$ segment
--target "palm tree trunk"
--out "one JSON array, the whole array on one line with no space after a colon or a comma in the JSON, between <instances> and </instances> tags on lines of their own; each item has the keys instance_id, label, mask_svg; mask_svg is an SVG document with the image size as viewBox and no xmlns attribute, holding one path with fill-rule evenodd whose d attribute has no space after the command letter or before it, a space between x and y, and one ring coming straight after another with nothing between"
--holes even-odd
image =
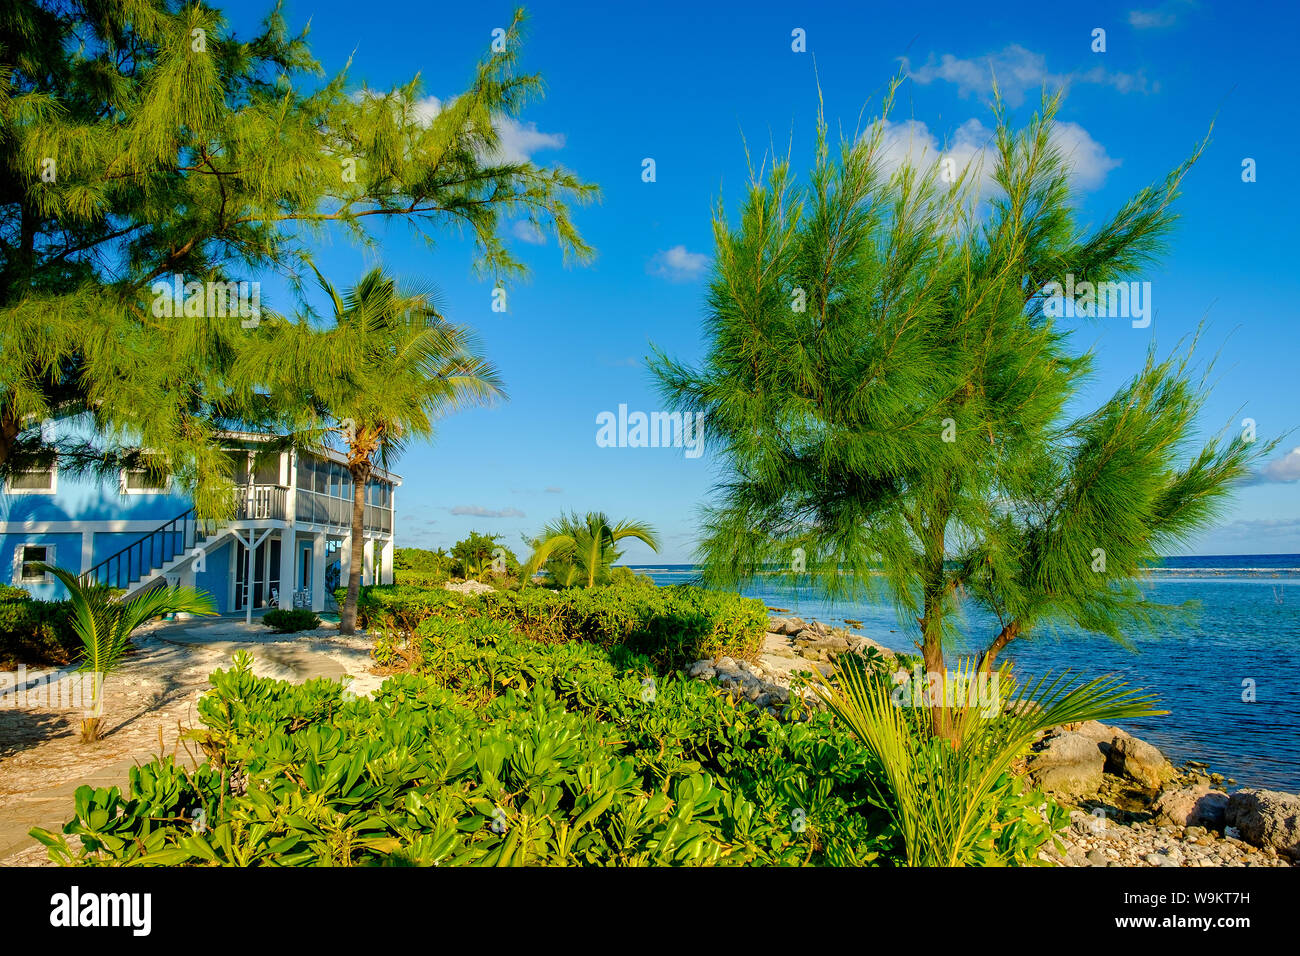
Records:
<instances>
[{"instance_id":1,"label":"palm tree trunk","mask_svg":"<svg viewBox=\"0 0 1300 956\"><path fill-rule=\"evenodd\" d=\"M340 619L340 633L349 635L355 633L359 596L364 560L364 520L365 492L370 470L366 463L350 469L353 479L353 496L351 530L351 546L349 566L348 588Z\"/></svg>"}]
</instances>

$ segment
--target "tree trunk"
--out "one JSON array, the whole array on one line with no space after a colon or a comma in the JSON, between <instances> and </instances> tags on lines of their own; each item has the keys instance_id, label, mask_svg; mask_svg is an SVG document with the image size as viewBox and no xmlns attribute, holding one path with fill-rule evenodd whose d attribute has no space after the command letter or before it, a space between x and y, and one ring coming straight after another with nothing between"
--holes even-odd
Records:
<instances>
[{"instance_id":1,"label":"tree trunk","mask_svg":"<svg viewBox=\"0 0 1300 956\"><path fill-rule=\"evenodd\" d=\"M922 631L922 653L926 674L927 691L937 684L939 700L927 699L930 710L932 733L955 744L952 716L946 704L948 675L942 647L942 623L946 581L944 570L946 514L930 519L924 558L926 566L923 588L923 616L919 621Z\"/></svg>"},{"instance_id":2,"label":"tree trunk","mask_svg":"<svg viewBox=\"0 0 1300 956\"><path fill-rule=\"evenodd\" d=\"M1012 619L1001 631L982 655L979 665L979 672L986 674L991 674L993 663L997 655L1008 643L1019 635L1020 629L1020 622Z\"/></svg>"},{"instance_id":3,"label":"tree trunk","mask_svg":"<svg viewBox=\"0 0 1300 956\"><path fill-rule=\"evenodd\" d=\"M932 606L927 598L925 616L919 619L923 634L922 655L925 669L926 693L935 685L931 675L938 675L939 700L924 698L929 708L932 731L935 736L952 739L953 731L949 709L945 706L947 673L941 642L940 612L937 606Z\"/></svg>"},{"instance_id":4,"label":"tree trunk","mask_svg":"<svg viewBox=\"0 0 1300 956\"><path fill-rule=\"evenodd\" d=\"M353 479L353 499L351 529L351 548L349 566L348 588L340 619L340 633L348 635L354 634L356 630L357 609L364 562L364 514L366 485L371 470L367 461L349 468Z\"/></svg>"},{"instance_id":5,"label":"tree trunk","mask_svg":"<svg viewBox=\"0 0 1300 956\"><path fill-rule=\"evenodd\" d=\"M5 408L0 414L0 473L4 473L6 469L3 467L8 463L14 445L22 429L19 421L9 408Z\"/></svg>"}]
</instances>

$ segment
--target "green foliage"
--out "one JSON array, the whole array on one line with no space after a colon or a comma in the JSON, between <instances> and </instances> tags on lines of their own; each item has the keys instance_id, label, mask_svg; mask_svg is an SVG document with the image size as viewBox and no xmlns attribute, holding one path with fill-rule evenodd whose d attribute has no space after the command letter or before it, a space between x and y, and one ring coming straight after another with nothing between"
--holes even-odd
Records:
<instances>
[{"instance_id":1,"label":"green foliage","mask_svg":"<svg viewBox=\"0 0 1300 956\"><path fill-rule=\"evenodd\" d=\"M0 584L0 668L9 668L20 663L30 665L62 665L70 663L76 656L80 643L71 625L72 607L67 601L33 601L26 590Z\"/></svg>"},{"instance_id":2,"label":"green foliage","mask_svg":"<svg viewBox=\"0 0 1300 956\"><path fill-rule=\"evenodd\" d=\"M627 520L612 524L603 512L590 512L581 518L575 513L566 514L545 526L541 535L532 542L533 552L520 575L527 583L540 568L545 570L550 584L561 587L584 586L588 588L611 581L610 567L623 554L616 546L619 541L635 537L657 552L658 541L654 530L646 523Z\"/></svg>"},{"instance_id":3,"label":"green foliage","mask_svg":"<svg viewBox=\"0 0 1300 956\"><path fill-rule=\"evenodd\" d=\"M553 234L564 257L585 260L593 253L574 226L570 207L595 199L596 189L565 170L501 155L501 126L544 90L541 77L518 69L524 14L507 21L504 49L486 52L461 92L439 96L443 107L431 117L417 77L386 90L360 89L346 71L327 74L311 55L305 35L292 33L278 4L255 29L238 34L218 6L149 0L86 4L11 0L0 7L0 347L0 475L49 459L112 471L133 447L157 450L207 518L229 508L229 479L213 437L224 424L265 422L264 393L232 387L229 371L250 337L237 316L201 315L172 320L153 315L154 284L180 274L184 281L225 282L278 274L297 291L312 262L314 240L344 237L374 247L379 224L402 222L431 243L445 229L473 237L476 269L502 281L526 271L509 246L507 224L522 220ZM100 431L93 440L46 442L38 425L49 417L89 412Z\"/></svg>"},{"instance_id":4,"label":"green foliage","mask_svg":"<svg viewBox=\"0 0 1300 956\"><path fill-rule=\"evenodd\" d=\"M888 807L902 837L908 866L978 866L1035 864L1037 851L1069 819L1063 810L1039 794L1025 795L1022 779L1011 775L1012 762L1026 751L1041 732L1066 723L1154 716L1153 698L1110 678L1083 682L1065 675L1017 685L1006 666L982 684L972 663L951 676L951 701L923 697L912 707L889 676L857 665L843 657L835 688L817 685L821 697L880 764L881 772L874 780L881 806ZM931 735L933 707L945 707L953 730L949 738Z\"/></svg>"},{"instance_id":5,"label":"green foliage","mask_svg":"<svg viewBox=\"0 0 1300 956\"><path fill-rule=\"evenodd\" d=\"M632 586L652 588L657 586L654 581L649 575L637 573L628 567L620 565L609 568L609 580L611 584L619 586Z\"/></svg>"},{"instance_id":6,"label":"green foliage","mask_svg":"<svg viewBox=\"0 0 1300 956\"><path fill-rule=\"evenodd\" d=\"M370 631L394 630L411 633L429 616L480 615L515 626L526 635L541 642L554 643L582 640L607 649L622 648L650 659L658 667L668 670L683 667L699 659L726 656L751 660L761 646L767 623L766 609L761 601L686 585L658 588L632 584L552 591L541 588L493 592L475 596L463 595L440 589L423 589L397 586L364 588L359 604L359 621Z\"/></svg>"},{"instance_id":7,"label":"green foliage","mask_svg":"<svg viewBox=\"0 0 1300 956\"><path fill-rule=\"evenodd\" d=\"M278 633L289 633L316 629L320 624L320 619L315 613L308 609L297 608L293 609L282 609L276 608L266 612L261 619L264 624Z\"/></svg>"},{"instance_id":8,"label":"green foliage","mask_svg":"<svg viewBox=\"0 0 1300 956\"><path fill-rule=\"evenodd\" d=\"M443 549L432 550L419 548L394 548L393 570L408 570L426 572L449 572L452 566L452 560L449 554Z\"/></svg>"},{"instance_id":9,"label":"green foliage","mask_svg":"<svg viewBox=\"0 0 1300 956\"><path fill-rule=\"evenodd\" d=\"M76 575L65 569L39 563L33 567L51 574L67 589L71 628L81 643L78 669L97 676L91 709L92 715L82 720L82 741L93 742L99 738L102 718L102 691L100 681L116 670L128 646L132 632L151 619L170 613L216 614L215 605L210 595L192 588L153 588L142 591L129 599L116 599L114 589L95 583L83 584Z\"/></svg>"},{"instance_id":10,"label":"green foliage","mask_svg":"<svg viewBox=\"0 0 1300 956\"><path fill-rule=\"evenodd\" d=\"M886 865L897 857L898 841L886 817L867 797L872 766L864 750L823 717L788 726L699 682L666 677L646 699L644 661L621 668L604 652L583 644L538 645L485 618L431 617L419 629L411 648L380 648L413 660L416 671L390 677L372 699L348 697L340 684L320 679L297 685L254 677L247 655L237 657L235 669L212 674L213 689L199 701L202 746L209 759L194 773L165 758L132 770L129 791L79 789L72 820L57 834L35 829L57 863L89 865L802 865Z\"/></svg>"},{"instance_id":11,"label":"green foliage","mask_svg":"<svg viewBox=\"0 0 1300 956\"><path fill-rule=\"evenodd\" d=\"M504 561L505 575L517 575L520 570L520 564L515 553L501 543L502 535L485 535L472 530L467 538L457 542L450 551L454 563L452 567L455 574L466 579L474 578L482 581L500 573L495 565Z\"/></svg>"},{"instance_id":12,"label":"green foliage","mask_svg":"<svg viewBox=\"0 0 1300 956\"><path fill-rule=\"evenodd\" d=\"M943 669L942 648L960 622L959 602L975 600L1006 626L989 636L985 667L1006 642L1045 626L1069 624L1117 637L1153 614L1131 578L1205 524L1268 442L1215 439L1197 447L1195 422L1207 394L1183 357L1160 362L1153 356L1101 409L1073 418L1094 356L1071 346L1071 330L1054 319L1052 285L1134 280L1155 259L1176 218L1171 207L1193 158L1125 203L1112 219L1092 231L1079 225L1066 157L1051 136L1060 98L1049 98L1024 131L1011 130L999 105L991 197L978 196L979 176L941 183L941 164L891 171L883 121L870 134L832 149L823 123L808 183L795 183L788 162L776 161L765 181L751 183L737 223L717 209L715 267L708 295L709 352L697 369L659 355L653 365L671 405L707 420L706 438L732 468L719 505L708 514L702 549L708 582L731 587L775 567L834 596L883 590L905 622L920 621L927 667Z\"/></svg>"},{"instance_id":13,"label":"green foliage","mask_svg":"<svg viewBox=\"0 0 1300 956\"><path fill-rule=\"evenodd\" d=\"M439 569L422 570L394 568L394 584L428 588L439 587L446 583L450 578L448 571Z\"/></svg>"}]
</instances>

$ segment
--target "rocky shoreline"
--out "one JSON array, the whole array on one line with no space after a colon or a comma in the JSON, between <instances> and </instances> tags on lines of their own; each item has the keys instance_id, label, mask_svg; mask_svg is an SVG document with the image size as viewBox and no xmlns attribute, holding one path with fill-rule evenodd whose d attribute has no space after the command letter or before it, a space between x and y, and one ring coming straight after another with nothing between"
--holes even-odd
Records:
<instances>
[{"instance_id":1,"label":"rocky shoreline","mask_svg":"<svg viewBox=\"0 0 1300 956\"><path fill-rule=\"evenodd\" d=\"M1205 765L1193 761L1178 769L1156 748L1118 728L1092 722L1053 728L1042 736L1018 769L1061 804L1071 807L1070 825L1057 836L1061 845L1040 853L1041 860L1066 866L1289 866L1300 862L1300 795L1248 787L1228 792L1220 774L1207 774ZM738 661L728 657L698 660L687 669L688 676L713 683L737 697L780 716L794 716L820 704L811 691L800 686L799 675L833 675L838 656L876 652L892 660L896 652L862 635L814 621L773 615L755 661Z\"/></svg>"}]
</instances>

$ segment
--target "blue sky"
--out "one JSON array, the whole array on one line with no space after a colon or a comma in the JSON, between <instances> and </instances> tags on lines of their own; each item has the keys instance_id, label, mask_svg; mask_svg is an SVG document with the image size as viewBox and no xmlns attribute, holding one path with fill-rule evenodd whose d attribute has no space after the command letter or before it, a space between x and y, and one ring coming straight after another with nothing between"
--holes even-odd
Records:
<instances>
[{"instance_id":1,"label":"blue sky","mask_svg":"<svg viewBox=\"0 0 1300 956\"><path fill-rule=\"evenodd\" d=\"M388 228L377 253L357 249L340 232L320 247L319 262L338 285L348 285L378 260L400 275L436 283L450 318L477 327L486 353L502 372L511 400L445 420L433 445L411 449L399 464L399 545L449 546L472 529L501 534L512 548L564 508L650 520L665 541L658 558L636 543L624 556L631 563L690 561L698 513L722 467L709 453L690 460L681 449L597 447L596 415L620 406L649 412L662 407L643 362L650 342L687 361L701 356L703 299L711 246L710 209L720 197L733 210L746 180L745 141L754 153L791 147L795 170L807 169L820 81L830 124L851 133L878 105L884 84L904 64L910 76L896 100L894 134L956 151L977 147L991 121L987 78L991 62L1016 120L1030 116L1044 83L1070 88L1060 120L1075 156L1084 222L1100 223L1129 196L1184 160L1214 121L1213 142L1185 182L1181 223L1159 268L1133 278L1151 282L1154 319L1146 329L1119 318L1080 324L1077 342L1099 350L1099 372L1086 399L1096 404L1136 370L1152 340L1165 352L1206 320L1201 356L1219 355L1202 424L1206 434L1253 417L1262 437L1292 432L1300 423L1297 315L1300 282L1293 264L1300 210L1293 181L1297 142L1291 63L1299 16L1286 4L1168 2L1161 4L777 4L773 3L532 3L522 66L543 73L548 94L503 133L507 145L541 164L560 163L603 189L602 203L578 211L578 224L599 255L590 267L563 267L555 243L514 242L532 276L510 286L507 313L492 312L492 284L472 278L470 244L451 234L431 250L402 226ZM353 80L383 89L421 75L425 94L443 99L464 89L495 28L509 23L511 3L456 4L385 0L367 8L334 0L290 0L285 10L294 28L311 21L311 48L330 73L352 58ZM1220 526L1193 544L1199 553L1300 552L1300 448L1300 431L1292 433L1254 483L1240 491ZM234 27L246 34L269 7L263 0L230 0L224 6ZM264 305L290 306L276 281L265 282ZM656 182L642 182L642 161L655 159ZM1245 158L1256 160L1256 182L1241 181ZM795 28L806 34L806 53L791 50ZM1105 52L1092 52L1096 28L1105 29Z\"/></svg>"}]
</instances>

